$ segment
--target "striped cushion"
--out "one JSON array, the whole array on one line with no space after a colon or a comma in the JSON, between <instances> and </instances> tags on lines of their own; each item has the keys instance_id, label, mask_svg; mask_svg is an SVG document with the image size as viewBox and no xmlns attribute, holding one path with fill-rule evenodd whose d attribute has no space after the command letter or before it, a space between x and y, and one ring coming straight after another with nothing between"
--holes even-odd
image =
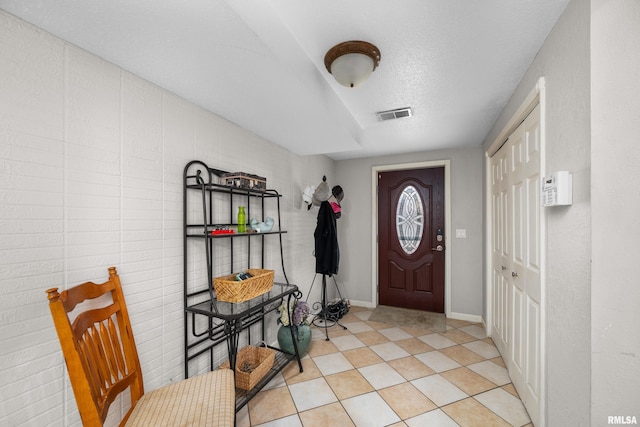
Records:
<instances>
[{"instance_id":1,"label":"striped cushion","mask_svg":"<svg viewBox=\"0 0 640 427\"><path fill-rule=\"evenodd\" d=\"M235 411L235 392L233 372L229 369L221 369L199 376L193 377L144 394L135 407L126 425L128 427L171 426L233 426Z\"/></svg>"}]
</instances>

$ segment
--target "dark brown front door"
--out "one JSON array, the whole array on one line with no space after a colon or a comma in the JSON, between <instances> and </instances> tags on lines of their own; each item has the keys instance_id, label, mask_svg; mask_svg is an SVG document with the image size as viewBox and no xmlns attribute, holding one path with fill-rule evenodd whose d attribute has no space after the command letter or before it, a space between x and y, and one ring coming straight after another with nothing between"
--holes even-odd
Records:
<instances>
[{"instance_id":1,"label":"dark brown front door","mask_svg":"<svg viewBox=\"0 0 640 427\"><path fill-rule=\"evenodd\" d=\"M407 308L444 313L444 272L445 268L444 213L444 167L433 168L384 172L379 172L378 183L378 254L379 304Z\"/></svg>"}]
</instances>

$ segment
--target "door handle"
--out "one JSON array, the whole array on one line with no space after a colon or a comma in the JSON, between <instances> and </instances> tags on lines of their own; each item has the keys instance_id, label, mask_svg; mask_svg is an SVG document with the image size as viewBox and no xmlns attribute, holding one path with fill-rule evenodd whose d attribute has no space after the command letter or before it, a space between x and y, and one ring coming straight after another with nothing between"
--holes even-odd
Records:
<instances>
[{"instance_id":1,"label":"door handle","mask_svg":"<svg viewBox=\"0 0 640 427\"><path fill-rule=\"evenodd\" d=\"M503 266L501 266L501 270L503 271L507 269L507 267Z\"/></svg>"},{"instance_id":2,"label":"door handle","mask_svg":"<svg viewBox=\"0 0 640 427\"><path fill-rule=\"evenodd\" d=\"M442 245L438 245L434 248L430 248L433 250L431 251L436 251L440 252L444 251L444 247Z\"/></svg>"},{"instance_id":3,"label":"door handle","mask_svg":"<svg viewBox=\"0 0 640 427\"><path fill-rule=\"evenodd\" d=\"M511 273L513 274L511 274L513 278L514 278L518 277L518 273L514 272Z\"/></svg>"}]
</instances>

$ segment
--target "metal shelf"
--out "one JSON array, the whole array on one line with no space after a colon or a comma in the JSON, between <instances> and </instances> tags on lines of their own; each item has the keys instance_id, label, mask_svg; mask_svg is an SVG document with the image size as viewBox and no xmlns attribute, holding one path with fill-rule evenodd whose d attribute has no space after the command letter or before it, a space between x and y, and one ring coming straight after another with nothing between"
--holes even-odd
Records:
<instances>
[{"instance_id":1,"label":"metal shelf","mask_svg":"<svg viewBox=\"0 0 640 427\"><path fill-rule=\"evenodd\" d=\"M185 237L188 238L201 238L218 239L231 238L254 237L260 237L266 235L271 235L286 234L288 231L272 231L270 232L242 233L224 234L214 235L210 233L204 234L186 234ZM187 227L193 227L192 225ZM199 225L198 227L203 227Z\"/></svg>"},{"instance_id":2,"label":"metal shelf","mask_svg":"<svg viewBox=\"0 0 640 427\"><path fill-rule=\"evenodd\" d=\"M208 167L204 162L195 160L188 163L184 168L183 220L184 262L184 360L185 378L189 377L189 363L208 355L209 370L215 370L214 352L217 346L227 345L230 365L234 367L241 334L248 334L247 341L251 341L252 325L260 325L262 342L265 335L264 319L266 314L275 311L286 298L297 298L302 297L296 285L289 284L284 266L282 235L288 233L281 228L280 202L282 196L275 190L248 189L226 186L214 182L223 171ZM257 247L262 260L260 268L264 268L265 239L278 237L282 271L286 283L275 283L270 292L242 303L217 302L213 288L214 271L220 273L213 260L219 259L219 250L229 254L230 273L243 268L234 264L234 239L247 238L249 243L237 246L251 259L252 249ZM271 232L222 234L213 235L209 232L218 227L236 227L233 208L239 198L246 198L246 207L255 207L264 222L266 207L276 210L274 227ZM297 359L300 371L302 367L299 355L287 353L271 346L276 352L275 364L252 390L236 389L236 411L240 409L292 360ZM197 285L189 283L194 256L202 261L204 274L199 276ZM187 211L195 206L198 211L198 220L194 219ZM218 203L223 203L229 210L217 208ZM187 244L192 239L203 243Z\"/></svg>"}]
</instances>

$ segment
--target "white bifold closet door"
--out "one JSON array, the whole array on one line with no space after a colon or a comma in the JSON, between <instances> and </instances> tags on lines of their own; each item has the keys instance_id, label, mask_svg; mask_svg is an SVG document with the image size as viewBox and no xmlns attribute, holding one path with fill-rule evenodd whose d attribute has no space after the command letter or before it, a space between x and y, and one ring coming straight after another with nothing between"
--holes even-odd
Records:
<instances>
[{"instance_id":1,"label":"white bifold closet door","mask_svg":"<svg viewBox=\"0 0 640 427\"><path fill-rule=\"evenodd\" d=\"M492 239L492 336L506 364L512 380L534 424L540 426L541 356L541 222L540 109L538 105L510 136L507 141L491 159Z\"/></svg>"}]
</instances>

